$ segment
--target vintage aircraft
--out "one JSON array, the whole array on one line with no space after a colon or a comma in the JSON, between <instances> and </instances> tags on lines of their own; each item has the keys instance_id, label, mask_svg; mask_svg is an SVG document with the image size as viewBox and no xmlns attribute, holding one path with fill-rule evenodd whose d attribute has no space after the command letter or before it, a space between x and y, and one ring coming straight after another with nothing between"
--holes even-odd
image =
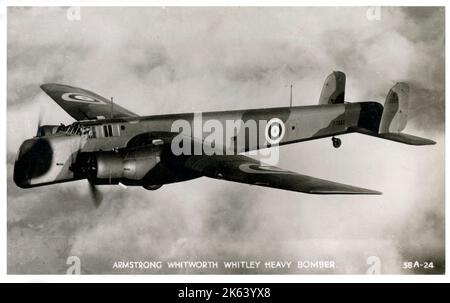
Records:
<instances>
[{"instance_id":1,"label":"vintage aircraft","mask_svg":"<svg viewBox=\"0 0 450 303\"><path fill-rule=\"evenodd\" d=\"M333 146L338 148L342 141L334 136L355 132L412 145L428 145L436 143L430 140L402 133L407 121L409 86L404 83L397 83L388 93L384 106L377 102L362 102L352 103L344 102L346 76L343 72L334 71L327 77L321 93L318 105L210 112L201 114L203 122L214 121L225 128L226 122L239 120L245 124L250 121L264 122L263 127L258 127L256 132L247 132L241 123L232 134L223 134L223 143L207 141L208 133L195 134L173 129L174 121L183 121L193 128L195 113L148 116L139 116L90 91L62 84L44 84L40 87L59 105L77 121L70 125L48 125L38 126L37 135L23 142L19 149L14 168L14 181L21 189L83 179L88 179L94 197L98 204L101 197L95 186L103 184L119 184L144 187L149 190L155 190L165 184L189 180L203 176L237 182L313 194L381 194L380 192L315 178L268 165L242 154L242 152L327 137L332 137ZM212 147L223 152L207 153L200 147L200 153L175 153L173 147L176 139L182 144L194 146Z\"/></svg>"}]
</instances>

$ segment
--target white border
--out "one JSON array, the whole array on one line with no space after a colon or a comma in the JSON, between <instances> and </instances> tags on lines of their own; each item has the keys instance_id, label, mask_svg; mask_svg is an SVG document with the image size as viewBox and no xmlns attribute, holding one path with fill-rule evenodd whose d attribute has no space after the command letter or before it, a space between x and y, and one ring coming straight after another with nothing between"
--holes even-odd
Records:
<instances>
[{"instance_id":1,"label":"white border","mask_svg":"<svg viewBox=\"0 0 450 303\"><path fill-rule=\"evenodd\" d=\"M330 0L304 0L299 3L299 1L291 0L216 0L212 1L202 0L153 0L151 1L145 0L58 0L0 0L0 1L5 2L7 6L211 6L261 6L274 6L278 7L283 6L328 6L332 7L339 6L358 6L362 7L367 6L446 6L446 1L438 0L430 0L426 1L416 0L367 0L363 1L349 0L332 1Z\"/></svg>"},{"instance_id":2,"label":"white border","mask_svg":"<svg viewBox=\"0 0 450 303\"><path fill-rule=\"evenodd\" d=\"M0 127L0 158L2 159L0 167L1 174L0 175L0 186L3 199L1 199L3 202L0 208L0 281L5 279L4 275L6 274L7 264L7 219L7 172L6 174L7 169L6 165L7 161L6 137L7 115L7 107L6 97L7 85L6 81L7 77L6 60L7 60L6 51L7 47L6 38L7 33L6 28L7 21L6 8L1 0L0 1L0 48L1 46L0 55L0 72L0 84L0 102L2 110L0 112L0 120L3 121L3 127Z\"/></svg>"},{"instance_id":3,"label":"white border","mask_svg":"<svg viewBox=\"0 0 450 303\"><path fill-rule=\"evenodd\" d=\"M7 46L6 39L6 6L238 6L371 6L446 6L446 1L419 1L415 0L411 1L389 0L367 1L345 0L338 1L305 0L299 5L298 1L288 0L271 1L265 0L257 0L240 1L236 0L196 1L189 0L147 1L142 0L122 1L107 0L98 1L80 0L76 1L48 0L44 1L32 0L0 0L0 44L2 48L0 52L0 70L4 71L0 76L0 98L4 110L0 114L0 118L3 122L0 132L1 141L0 154L2 158L0 169L0 187L3 197L0 218L0 243L2 243L0 250L0 282L77 282L81 283L94 282L151 282L156 283L185 282L210 282L214 283L223 282L273 282L277 283L282 282L292 283L297 282L305 283L326 282L409 282L415 283L422 282L450 282L448 271L445 275L300 275L202 275L80 275L7 275L7 241L6 217L7 205L6 158L6 95L7 87L6 50ZM446 206L446 243L449 243L448 223L449 215L449 210ZM450 82L447 76L448 60L446 60L446 88ZM448 136L446 132L446 152L448 149ZM446 260L450 260L448 249L446 249ZM446 117L449 117L449 109L446 105ZM448 26L446 22L445 28L447 41ZM447 160L445 169L446 173L449 168ZM450 96L446 89L446 100ZM448 187L448 178L446 178L446 190ZM448 59L448 48L445 55ZM445 15L447 20L447 7Z\"/></svg>"}]
</instances>

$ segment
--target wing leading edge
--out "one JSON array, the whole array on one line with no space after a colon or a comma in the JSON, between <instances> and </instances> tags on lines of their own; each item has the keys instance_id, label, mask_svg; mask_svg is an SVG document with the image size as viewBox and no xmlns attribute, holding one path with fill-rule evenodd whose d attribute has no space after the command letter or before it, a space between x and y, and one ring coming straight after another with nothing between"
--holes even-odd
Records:
<instances>
[{"instance_id":1,"label":"wing leading edge","mask_svg":"<svg viewBox=\"0 0 450 303\"><path fill-rule=\"evenodd\" d=\"M112 118L118 118L137 117L138 115L116 104L112 106L111 101L99 95L87 90L75 87L59 84L49 83L41 85L41 89L46 93L73 118L77 120L89 120L96 119L99 117L110 118L112 113Z\"/></svg>"},{"instance_id":2,"label":"wing leading edge","mask_svg":"<svg viewBox=\"0 0 450 303\"><path fill-rule=\"evenodd\" d=\"M381 192L334 182L312 177L281 169L277 167L265 165L259 161L242 155L214 155L212 156L194 156L185 163L186 167L208 177L248 184L306 193L311 194L381 194Z\"/></svg>"}]
</instances>

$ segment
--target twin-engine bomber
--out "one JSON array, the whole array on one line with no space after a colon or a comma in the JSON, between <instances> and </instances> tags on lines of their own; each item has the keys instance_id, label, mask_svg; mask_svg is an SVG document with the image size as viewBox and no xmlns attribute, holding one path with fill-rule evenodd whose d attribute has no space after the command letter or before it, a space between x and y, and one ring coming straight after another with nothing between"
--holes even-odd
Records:
<instances>
[{"instance_id":1,"label":"twin-engine bomber","mask_svg":"<svg viewBox=\"0 0 450 303\"><path fill-rule=\"evenodd\" d=\"M203 176L248 184L313 194L381 194L380 192L315 178L265 164L241 153L304 141L331 137L333 146L337 148L342 144L337 136L354 132L412 145L425 145L436 144L431 140L402 133L407 123L409 86L405 83L398 83L388 92L384 105L373 101L350 103L344 101L346 76L343 72L335 71L328 76L323 86L318 105L239 110L202 113L202 121L214 121L215 128L226 129L226 122L243 122L230 134L223 134L221 142L211 142L203 131L198 135L194 130L196 114L192 113L146 116L140 116L90 91L62 84L44 84L40 87L77 122L70 125L39 125L36 136L23 142L19 149L14 168L14 182L22 189L84 179L88 180L97 205L102 198L95 185L112 184L122 184L128 186L142 186L149 190L155 190L166 184L194 179ZM173 126L180 121L191 128L189 133ZM243 125L249 125L252 120L259 124L255 130L248 131ZM187 149L200 152L181 152ZM216 150L212 154L205 150Z\"/></svg>"}]
</instances>

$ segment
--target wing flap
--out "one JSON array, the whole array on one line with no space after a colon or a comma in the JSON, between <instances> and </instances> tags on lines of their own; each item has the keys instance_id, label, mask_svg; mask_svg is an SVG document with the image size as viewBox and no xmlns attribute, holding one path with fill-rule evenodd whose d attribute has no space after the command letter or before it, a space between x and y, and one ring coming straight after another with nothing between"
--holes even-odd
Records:
<instances>
[{"instance_id":1,"label":"wing flap","mask_svg":"<svg viewBox=\"0 0 450 303\"><path fill-rule=\"evenodd\" d=\"M99 118L97 117L111 118L111 112L113 112L112 118L118 118L137 117L138 115L116 104L111 107L111 101L99 95L87 90L62 84L49 83L41 85L41 89L46 93L73 118L77 120L91 120Z\"/></svg>"},{"instance_id":2,"label":"wing flap","mask_svg":"<svg viewBox=\"0 0 450 303\"><path fill-rule=\"evenodd\" d=\"M248 184L306 193L311 194L381 194L381 192L334 182L296 173L273 166L264 165L259 161L242 155L230 156L212 155L214 156L194 156L185 163L188 168L208 177Z\"/></svg>"}]
</instances>

